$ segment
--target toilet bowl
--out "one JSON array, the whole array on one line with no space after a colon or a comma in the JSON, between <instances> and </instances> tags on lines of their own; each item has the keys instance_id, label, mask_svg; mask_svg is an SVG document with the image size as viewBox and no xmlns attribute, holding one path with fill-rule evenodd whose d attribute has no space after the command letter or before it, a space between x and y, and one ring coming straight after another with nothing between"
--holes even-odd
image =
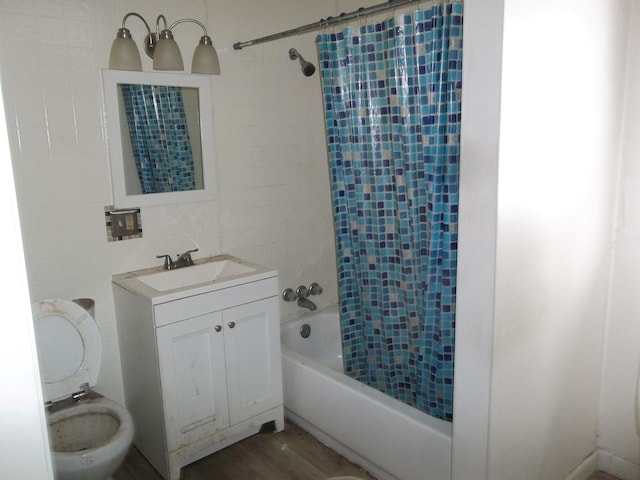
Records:
<instances>
[{"instance_id":1,"label":"toilet bowl","mask_svg":"<svg viewBox=\"0 0 640 480\"><path fill-rule=\"evenodd\" d=\"M97 382L101 362L102 342L98 327L89 312L75 303L59 299L49 299L32 304L36 339L44 399L45 399L52 460L57 480L106 480L120 466L131 445L134 431L132 419L128 411L116 402L90 390Z\"/></svg>"},{"instance_id":2,"label":"toilet bowl","mask_svg":"<svg viewBox=\"0 0 640 480\"><path fill-rule=\"evenodd\" d=\"M125 458L133 439L133 427L130 415L124 408L112 400L94 394L95 398L84 399L69 407L47 414L51 451L56 479L72 480L95 479L105 480L117 470Z\"/></svg>"}]
</instances>

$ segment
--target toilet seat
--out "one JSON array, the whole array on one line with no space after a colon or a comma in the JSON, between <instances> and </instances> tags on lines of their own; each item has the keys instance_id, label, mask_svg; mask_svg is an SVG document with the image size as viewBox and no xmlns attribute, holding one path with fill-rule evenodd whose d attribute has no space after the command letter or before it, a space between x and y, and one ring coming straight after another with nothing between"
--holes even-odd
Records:
<instances>
[{"instance_id":1,"label":"toilet seat","mask_svg":"<svg viewBox=\"0 0 640 480\"><path fill-rule=\"evenodd\" d=\"M102 350L102 339L96 323L86 310L73 302L61 299L48 299L33 303L32 308L43 394L45 402L63 399L83 389L81 384L88 383L91 388L96 385L100 369Z\"/></svg>"}]
</instances>

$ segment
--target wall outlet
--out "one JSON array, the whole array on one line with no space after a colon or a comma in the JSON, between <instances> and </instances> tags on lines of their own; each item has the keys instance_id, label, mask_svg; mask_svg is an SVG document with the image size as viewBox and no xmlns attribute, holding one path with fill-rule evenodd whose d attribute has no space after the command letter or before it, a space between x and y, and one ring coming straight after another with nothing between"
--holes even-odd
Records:
<instances>
[{"instance_id":1,"label":"wall outlet","mask_svg":"<svg viewBox=\"0 0 640 480\"><path fill-rule=\"evenodd\" d=\"M136 234L138 233L137 214L130 212L111 212L111 227L112 235L122 237Z\"/></svg>"},{"instance_id":2,"label":"wall outlet","mask_svg":"<svg viewBox=\"0 0 640 480\"><path fill-rule=\"evenodd\" d=\"M125 209L119 210L106 207L105 212L107 232L109 241L114 241L142 237L142 231L140 217L140 209Z\"/></svg>"}]
</instances>

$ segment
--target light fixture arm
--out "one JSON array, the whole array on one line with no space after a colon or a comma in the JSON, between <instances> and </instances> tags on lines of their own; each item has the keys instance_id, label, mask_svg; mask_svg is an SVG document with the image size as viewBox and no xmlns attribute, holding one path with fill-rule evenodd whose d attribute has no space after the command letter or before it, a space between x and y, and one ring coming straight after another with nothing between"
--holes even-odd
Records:
<instances>
[{"instance_id":1,"label":"light fixture arm","mask_svg":"<svg viewBox=\"0 0 640 480\"><path fill-rule=\"evenodd\" d=\"M181 23L189 22L198 24L202 29L204 34L200 40L200 44L207 45L213 45L211 38L208 35L205 25L201 22L195 19L189 18L183 18L185 19L180 19L173 22L168 28L169 31L172 31L174 27Z\"/></svg>"},{"instance_id":2,"label":"light fixture arm","mask_svg":"<svg viewBox=\"0 0 640 480\"><path fill-rule=\"evenodd\" d=\"M171 30L176 26L181 23L188 22L196 23L197 24L203 29L204 35L204 36L208 37L207 31L205 25L199 21L195 19L188 18L184 18L176 21L171 24L168 29Z\"/></svg>"},{"instance_id":3,"label":"light fixture arm","mask_svg":"<svg viewBox=\"0 0 640 480\"><path fill-rule=\"evenodd\" d=\"M163 20L164 26L163 30L166 30L167 28L167 22L166 18L163 14L159 14L156 21L156 34L159 34L161 30L160 29L159 25L160 23L161 18Z\"/></svg>"},{"instance_id":4,"label":"light fixture arm","mask_svg":"<svg viewBox=\"0 0 640 480\"><path fill-rule=\"evenodd\" d=\"M121 36L123 38L131 38L130 32L125 26L126 20L131 16L139 18L144 24L146 28L147 32L144 41L144 49L146 54L151 58L153 58L153 52L158 38L157 34L152 32L149 25L145 19L139 14L135 12L128 12L123 18L122 24L122 28L118 32L118 36ZM157 21L156 23L156 29L157 27ZM166 19L165 24L166 26Z\"/></svg>"},{"instance_id":5,"label":"light fixture arm","mask_svg":"<svg viewBox=\"0 0 640 480\"><path fill-rule=\"evenodd\" d=\"M134 16L140 19L144 24L149 34L151 32L150 28L146 20L139 14L135 12L128 12L124 17L122 23L122 28L126 28L125 25L127 18L131 16Z\"/></svg>"}]
</instances>

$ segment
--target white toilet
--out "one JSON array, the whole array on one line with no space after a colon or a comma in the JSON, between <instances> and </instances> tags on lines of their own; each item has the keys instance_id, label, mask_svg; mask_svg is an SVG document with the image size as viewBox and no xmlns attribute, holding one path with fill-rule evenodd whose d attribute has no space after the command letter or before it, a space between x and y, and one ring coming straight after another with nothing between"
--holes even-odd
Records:
<instances>
[{"instance_id":1,"label":"white toilet","mask_svg":"<svg viewBox=\"0 0 640 480\"><path fill-rule=\"evenodd\" d=\"M74 302L58 299L51 299L33 303L32 308L43 392L46 407L53 465L57 480L104 480L109 478L121 464L132 443L134 429L132 419L126 409L117 403L92 391L97 381L101 363L102 347L101 335L91 313ZM86 305L94 302L83 299L76 302Z\"/></svg>"}]
</instances>

